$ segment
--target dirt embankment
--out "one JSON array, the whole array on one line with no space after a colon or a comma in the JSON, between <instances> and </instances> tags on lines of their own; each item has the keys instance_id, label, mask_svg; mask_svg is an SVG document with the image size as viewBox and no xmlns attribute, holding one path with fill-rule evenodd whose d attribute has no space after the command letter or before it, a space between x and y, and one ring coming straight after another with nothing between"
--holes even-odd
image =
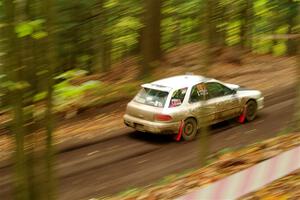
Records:
<instances>
[{"instance_id":1,"label":"dirt embankment","mask_svg":"<svg viewBox=\"0 0 300 200\"><path fill-rule=\"evenodd\" d=\"M182 174L176 174L166 177L164 184L154 184L151 186L145 188L133 189L124 192L114 197L106 198L106 200L151 200L161 200L174 199L183 195L191 192L202 186L216 181L245 169L280 154L281 153L300 145L300 133L295 133L278 137L245 147L241 149L227 153L221 154L223 153L212 155L211 157L214 161L206 167ZM299 179L299 172L295 172L295 173L271 184L265 188L255 193L248 195L240 199L252 200L267 197L271 199L275 199L280 196L288 197L291 199L299 199L300 195L299 191L300 186L298 181ZM286 180L288 183L284 184ZM286 186L292 186L290 188Z\"/></svg>"}]
</instances>

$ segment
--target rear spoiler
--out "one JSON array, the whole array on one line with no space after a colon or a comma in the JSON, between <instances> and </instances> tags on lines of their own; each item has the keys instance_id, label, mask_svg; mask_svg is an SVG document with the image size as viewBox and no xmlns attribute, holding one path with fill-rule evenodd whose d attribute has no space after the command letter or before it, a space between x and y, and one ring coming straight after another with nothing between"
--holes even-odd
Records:
<instances>
[{"instance_id":1,"label":"rear spoiler","mask_svg":"<svg viewBox=\"0 0 300 200\"><path fill-rule=\"evenodd\" d=\"M168 92L169 92L173 89L172 88L160 85L154 84L144 84L140 86L144 87L142 88L145 88L157 90Z\"/></svg>"}]
</instances>

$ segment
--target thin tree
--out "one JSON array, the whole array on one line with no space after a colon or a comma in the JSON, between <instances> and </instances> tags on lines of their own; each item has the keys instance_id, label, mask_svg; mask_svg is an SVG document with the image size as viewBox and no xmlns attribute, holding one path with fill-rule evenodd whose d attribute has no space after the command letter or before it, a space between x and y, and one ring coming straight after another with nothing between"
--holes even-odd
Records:
<instances>
[{"instance_id":1,"label":"thin tree","mask_svg":"<svg viewBox=\"0 0 300 200\"><path fill-rule=\"evenodd\" d=\"M53 95L53 81L54 71L56 67L56 59L54 42L55 36L55 26L54 22L55 12L54 0L45 0L44 5L44 10L46 22L46 30L48 34L46 41L47 45L46 63L48 63L48 68L47 66L48 72L47 87L46 108L45 119L46 125L45 123L46 129L46 185L46 199L54 199L54 185L53 162L54 153L53 146L53 135L54 123L52 111L53 109L53 105L52 101Z\"/></svg>"},{"instance_id":2,"label":"thin tree","mask_svg":"<svg viewBox=\"0 0 300 200\"><path fill-rule=\"evenodd\" d=\"M298 8L300 3L293 0L288 0L287 6L288 8L286 22L287 20L288 29L287 33L290 35L295 33L297 31L295 30L297 25L299 26L299 21L297 24L297 18L296 20L299 10ZM297 53L297 44L296 40L289 38L286 43L287 47L287 54L290 55L296 55Z\"/></svg>"},{"instance_id":3,"label":"thin tree","mask_svg":"<svg viewBox=\"0 0 300 200\"><path fill-rule=\"evenodd\" d=\"M206 74L208 70L208 69L215 61L216 54L219 44L218 45L219 40L218 37L217 22L219 19L218 13L219 5L219 0L215 1L216 0L205 0L204 3L205 3L204 10L204 19L206 26L206 30L205 39L207 48L206 51L205 66L203 69L203 73Z\"/></svg>"},{"instance_id":4,"label":"thin tree","mask_svg":"<svg viewBox=\"0 0 300 200\"><path fill-rule=\"evenodd\" d=\"M215 38L217 34L216 25L216 21L214 11L215 10L214 5L214 1L212 0L206 0L205 3L205 20L207 28L205 38L206 43L207 47L205 61L205 65L202 69L202 73L205 77L208 73L209 69L212 65L214 61L215 50L217 43ZM206 164L208 153L209 155L209 125L208 127L206 116L207 118L206 101L207 97L205 84L203 84L204 100L199 112L199 116L203 116L202 119L200 127L200 137L199 144L200 148L199 157L199 162L200 166L204 166Z\"/></svg>"},{"instance_id":5,"label":"thin tree","mask_svg":"<svg viewBox=\"0 0 300 200\"><path fill-rule=\"evenodd\" d=\"M141 72L143 76L147 76L152 68L156 65L155 62L159 60L161 56L161 9L162 1L160 0L145 0L145 12L143 22L144 20L144 26L142 30L141 50L142 58L142 68Z\"/></svg>"},{"instance_id":6,"label":"thin tree","mask_svg":"<svg viewBox=\"0 0 300 200\"><path fill-rule=\"evenodd\" d=\"M5 30L6 55L5 58L6 73L9 79L13 84L10 89L9 98L11 101L11 105L13 109L14 117L13 122L14 126L13 131L15 138L15 178L16 176L14 189L15 199L29 199L28 186L28 181L26 171L26 157L24 149L25 144L24 137L24 125L23 102L23 91L22 87L19 87L22 79L21 77L22 73L20 73L21 63L19 52L20 52L17 46L17 37L15 31L16 20L15 3L9 0L4 0L3 5L5 13L4 20L6 25Z\"/></svg>"},{"instance_id":7,"label":"thin tree","mask_svg":"<svg viewBox=\"0 0 300 200\"><path fill-rule=\"evenodd\" d=\"M299 131L300 129L300 29L299 25L295 31L296 35L295 39L294 37L294 42L297 46L297 57L296 55L297 61L297 83L296 87L297 97L295 111L293 123L294 127L295 130ZM298 6L298 13L296 19L297 24L300 24L300 6Z\"/></svg>"},{"instance_id":8,"label":"thin tree","mask_svg":"<svg viewBox=\"0 0 300 200\"><path fill-rule=\"evenodd\" d=\"M241 9L240 17L241 17L240 36L240 45L242 49L245 49L251 47L251 42L252 28L253 10L253 1L251 0L246 0L242 2Z\"/></svg>"}]
</instances>

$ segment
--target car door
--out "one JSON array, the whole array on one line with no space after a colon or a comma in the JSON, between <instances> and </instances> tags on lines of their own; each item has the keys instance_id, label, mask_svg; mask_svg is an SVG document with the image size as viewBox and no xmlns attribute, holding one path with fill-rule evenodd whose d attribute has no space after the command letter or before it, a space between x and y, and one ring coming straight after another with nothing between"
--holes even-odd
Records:
<instances>
[{"instance_id":1,"label":"car door","mask_svg":"<svg viewBox=\"0 0 300 200\"><path fill-rule=\"evenodd\" d=\"M191 90L189 100L189 109L192 115L192 116L196 117L199 124L197 125L200 126L203 124L208 125L213 123L216 118L217 107L215 103L211 101L206 101L207 96L207 92L205 86L205 84L201 83L199 83L191 88Z\"/></svg>"},{"instance_id":2,"label":"car door","mask_svg":"<svg viewBox=\"0 0 300 200\"><path fill-rule=\"evenodd\" d=\"M238 97L236 96L234 91L220 83L216 82L208 82L210 83L206 83L206 86L208 94L208 101L211 105L212 103L216 105L216 110L217 110L215 114L216 115L215 122L218 122L224 120L229 119L238 115L240 111L240 105Z\"/></svg>"}]
</instances>

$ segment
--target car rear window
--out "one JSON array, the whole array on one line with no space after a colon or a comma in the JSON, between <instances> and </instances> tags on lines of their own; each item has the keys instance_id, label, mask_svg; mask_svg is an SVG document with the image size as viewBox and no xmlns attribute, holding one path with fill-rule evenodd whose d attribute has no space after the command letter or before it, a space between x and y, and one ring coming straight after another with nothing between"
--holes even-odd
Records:
<instances>
[{"instance_id":1,"label":"car rear window","mask_svg":"<svg viewBox=\"0 0 300 200\"><path fill-rule=\"evenodd\" d=\"M142 88L139 93L138 93L134 99L134 101L138 102L139 103L162 108L165 104L169 93L165 91L163 91L152 89L146 88Z\"/></svg>"}]
</instances>

